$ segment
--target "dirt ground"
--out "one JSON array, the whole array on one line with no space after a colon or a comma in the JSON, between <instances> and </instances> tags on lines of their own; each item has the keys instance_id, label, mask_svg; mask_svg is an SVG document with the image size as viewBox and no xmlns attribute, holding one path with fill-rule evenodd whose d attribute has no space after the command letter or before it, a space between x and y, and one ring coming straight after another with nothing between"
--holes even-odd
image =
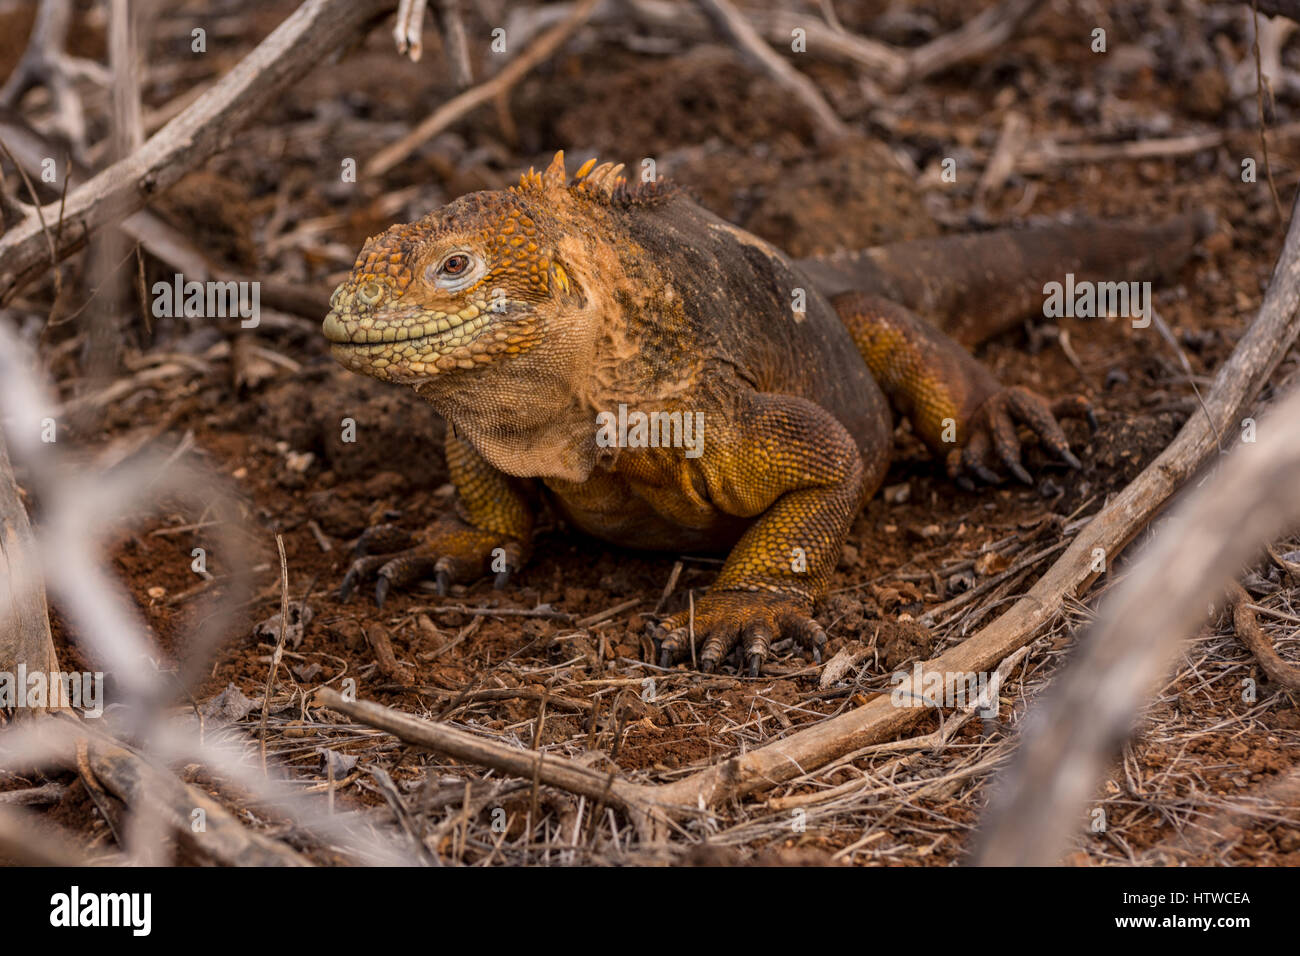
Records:
<instances>
[{"instance_id":1,"label":"dirt ground","mask_svg":"<svg viewBox=\"0 0 1300 956\"><path fill-rule=\"evenodd\" d=\"M451 506L439 417L410 393L344 372L328 358L316 316L279 311L251 336L264 355L233 360L234 329L177 320L129 321L118 358L132 372L184 357L176 373L145 380L68 427L69 454L88 456L147 435L218 474L239 499L256 590L192 696L200 704L236 687L232 734L254 740L276 632L254 628L280 610L276 533L283 536L291 597L312 609L299 641L290 641L272 693L269 750L303 789L330 790L337 805L388 833L397 819L370 769L390 774L431 851L472 865L649 862L947 865L965 860L991 778L1013 750L1015 725L1066 659L1092 602L1041 635L1002 688L999 719L967 721L943 746L875 752L812 773L681 828L667 848L643 846L618 815L546 787L535 803L529 787L325 718L304 705L313 688L355 678L360 697L550 753L590 757L641 782L669 782L888 692L889 675L958 642L1032 585L1073 530L1142 469L1190 417L1258 306L1286 227L1264 176L1253 80L1247 7L1189 2L1047 2L997 51L891 94L840 62L794 57L856 135L827 150L788 94L711 37L655 36L622 23L590 27L496 106L476 111L380 179L340 182L338 167L390 143L454 92L433 34L419 65L397 57L387 29L376 29L338 62L312 74L152 207L234 271L296 285L322 301L344 276L364 238L473 189L500 187L562 147L573 165L591 156L633 163L646 155L710 209L797 256L902 239L1099 216L1141 222L1208 208L1218 224L1174 282L1156 293L1171 339L1119 319L1064 319L1002 336L979 353L1001 380L1055 395L1081 391L1095 403L1101 427L1065 423L1084 470L1074 473L1028 448L1036 485L962 491L903 426L884 490L858 516L819 619L831 638L825 656L852 663L829 686L804 648L779 645L769 675L749 680L730 661L715 675L655 667L647 622L698 597L717 573L716 557L622 552L544 519L533 559L502 593L485 581L440 598L427 588L391 594L381 612L365 589L345 604L335 598L357 534L378 520L417 530ZM1208 619L1095 799L1108 825L1095 833L1082 822L1070 864L1162 863L1183 834L1250 797L1247 825L1182 857L1195 864L1300 865L1300 809L1253 799L1297 764L1300 709L1267 680L1219 614ZM192 571L192 548L212 546L205 511L167 500L114 532L106 554L160 647L160 669L175 667L205 596L234 562L213 552L211 587ZM224 73L296 4L217 4L208 57L186 56L197 3L172 6L150 24L148 110ZM81 314L94 289L83 258L69 264L57 302L50 281L27 288L7 314L35 342L65 399L91 391ZM1161 158L1050 162L981 193L978 179L1010 114L1024 117L1029 143L1094 144L1220 131L1220 145ZM905 48L955 29L989 2L835 3L844 29ZM1297 660L1295 583L1264 564L1247 581L1282 656ZM276 812L243 804L239 792L194 764L180 774L323 863L337 858ZM66 793L42 812L101 850L113 843L79 780L65 774ZM1300 179L1300 137L1284 128L1268 136L1268 166L1285 210ZM17 62L31 9L5 6L0 75ZM55 606L52 620L66 668L97 663ZM1277 82L1269 126L1292 122L1300 91ZM75 53L103 55L103 24L88 11ZM35 785L39 776L0 773L0 790ZM145 283L170 276L171 266L143 257ZM1243 183L1241 161L1259 159L1259 182ZM1094 27L1107 30L1108 53L1088 49ZM42 521L42 489L27 487L36 524ZM536 617L469 613L482 608L526 610ZM945 157L957 159L956 183L939 175ZM357 422L357 442L340 440L344 418ZM375 656L385 634L398 666ZM1245 677L1259 683L1256 700L1242 700ZM1273 380L1280 384L1296 370L1291 355ZM39 118L43 104L35 93L23 110ZM936 713L910 733L940 730ZM509 820L503 834L491 827L496 808ZM987 583L975 601L947 603ZM327 768L321 747L344 756ZM1300 68L1294 44L1282 63Z\"/></svg>"}]
</instances>

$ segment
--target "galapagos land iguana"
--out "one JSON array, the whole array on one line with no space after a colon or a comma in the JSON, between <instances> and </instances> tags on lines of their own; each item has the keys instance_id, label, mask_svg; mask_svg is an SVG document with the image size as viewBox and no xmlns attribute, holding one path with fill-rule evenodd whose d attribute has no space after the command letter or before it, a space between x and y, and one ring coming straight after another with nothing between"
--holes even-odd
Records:
<instances>
[{"instance_id":1,"label":"galapagos land iguana","mask_svg":"<svg viewBox=\"0 0 1300 956\"><path fill-rule=\"evenodd\" d=\"M729 554L712 588L687 611L671 616L658 631L662 664L690 657L693 634L701 668L713 669L738 643L750 673L757 674L774 640L794 636L818 648L826 637L810 615L827 586L855 514L882 482L892 453L892 405L957 476L997 482L999 466L1027 483L1017 428L1026 425L1056 458L1079 467L1055 416L1092 413L1079 396L1049 402L1025 388L1004 388L964 349L1042 309L1044 284L1072 271L1079 280L1150 279L1183 263L1204 226L1192 215L1147 228L1112 225L1062 227L915 241L821 259L792 261L770 244L710 214L664 182L628 186L616 165L587 162L570 179L561 152L543 173L528 172L510 189L468 194L420 219L367 240L348 279L335 290L323 328L335 359L350 370L412 387L450 423L445 454L460 504L413 541L390 525L367 530L342 586L343 597L372 577L380 604L389 589L432 576L440 589L496 571L498 586L529 557L535 510L543 497L571 526L614 544L641 549ZM699 422L698 447L647 447L645 441L608 442L601 434L621 407L661 423Z\"/></svg>"}]
</instances>

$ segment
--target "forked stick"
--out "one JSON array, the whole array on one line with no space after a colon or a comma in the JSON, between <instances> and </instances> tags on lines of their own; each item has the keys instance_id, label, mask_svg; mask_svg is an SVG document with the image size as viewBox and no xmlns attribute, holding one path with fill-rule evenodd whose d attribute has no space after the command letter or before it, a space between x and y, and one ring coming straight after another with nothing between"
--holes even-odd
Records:
<instances>
[{"instance_id":1,"label":"forked stick","mask_svg":"<svg viewBox=\"0 0 1300 956\"><path fill-rule=\"evenodd\" d=\"M774 81L794 96L815 122L819 142L826 144L847 136L850 129L837 115L811 80L793 67L773 50L744 16L727 0L699 0L700 6L715 26L731 40L745 57L755 64Z\"/></svg>"},{"instance_id":2,"label":"forked stick","mask_svg":"<svg viewBox=\"0 0 1300 956\"><path fill-rule=\"evenodd\" d=\"M532 69L556 53L576 30L587 22L597 7L599 0L578 0L567 19L549 29L526 50L508 63L494 77L460 94L443 104L403 137L376 153L365 166L364 173L367 177L381 176L411 155L416 149L467 114L507 92Z\"/></svg>"}]
</instances>

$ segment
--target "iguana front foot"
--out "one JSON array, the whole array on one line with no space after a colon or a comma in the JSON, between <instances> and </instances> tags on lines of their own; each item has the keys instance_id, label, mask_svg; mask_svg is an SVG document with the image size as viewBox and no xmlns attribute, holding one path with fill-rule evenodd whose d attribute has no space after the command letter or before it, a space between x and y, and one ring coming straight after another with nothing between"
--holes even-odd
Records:
<instances>
[{"instance_id":1,"label":"iguana front foot","mask_svg":"<svg viewBox=\"0 0 1300 956\"><path fill-rule=\"evenodd\" d=\"M700 670L711 672L741 641L744 660L750 676L757 677L773 643L781 637L794 637L810 647L818 659L826 640L825 631L810 617L811 601L801 595L766 591L717 590L706 593L694 606L693 613L689 608L673 615L660 626L660 666L667 667L690 656L692 628L697 646L702 645L698 660Z\"/></svg>"},{"instance_id":2,"label":"iguana front foot","mask_svg":"<svg viewBox=\"0 0 1300 956\"><path fill-rule=\"evenodd\" d=\"M340 601L347 601L359 583L375 578L375 601L381 608L390 589L432 577L440 595L445 596L452 583L468 583L495 569L494 585L498 590L505 586L512 572L522 566L525 546L516 539L474 527L454 516L443 516L417 540L410 533L391 525L378 525L366 530L358 541L354 560L344 578L339 593Z\"/></svg>"},{"instance_id":3,"label":"iguana front foot","mask_svg":"<svg viewBox=\"0 0 1300 956\"><path fill-rule=\"evenodd\" d=\"M961 482L962 472L967 472L990 484L1000 483L1002 478L993 468L995 459L1022 483L1032 485L1033 479L1021 463L1021 443L1017 433L1018 425L1027 426L1049 452L1073 469L1082 468L1079 460L1070 450L1068 441L1056 419L1063 417L1084 417L1096 428L1096 418L1090 404L1081 396L1068 396L1051 403L1031 389L1015 386L1000 388L988 396L974 413L968 425L965 445L948 453L947 464L949 476Z\"/></svg>"}]
</instances>

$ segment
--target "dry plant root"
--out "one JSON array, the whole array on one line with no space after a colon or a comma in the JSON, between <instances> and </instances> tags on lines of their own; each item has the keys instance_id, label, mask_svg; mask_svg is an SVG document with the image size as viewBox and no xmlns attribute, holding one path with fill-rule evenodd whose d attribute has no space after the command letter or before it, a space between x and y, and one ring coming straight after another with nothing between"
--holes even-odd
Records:
<instances>
[{"instance_id":1,"label":"dry plant root","mask_svg":"<svg viewBox=\"0 0 1300 956\"><path fill-rule=\"evenodd\" d=\"M1292 693L1300 692L1300 666L1286 661L1278 654L1259 625L1248 594L1239 583L1233 582L1228 589L1229 602L1233 612L1234 629L1238 638L1251 652L1269 679Z\"/></svg>"}]
</instances>

